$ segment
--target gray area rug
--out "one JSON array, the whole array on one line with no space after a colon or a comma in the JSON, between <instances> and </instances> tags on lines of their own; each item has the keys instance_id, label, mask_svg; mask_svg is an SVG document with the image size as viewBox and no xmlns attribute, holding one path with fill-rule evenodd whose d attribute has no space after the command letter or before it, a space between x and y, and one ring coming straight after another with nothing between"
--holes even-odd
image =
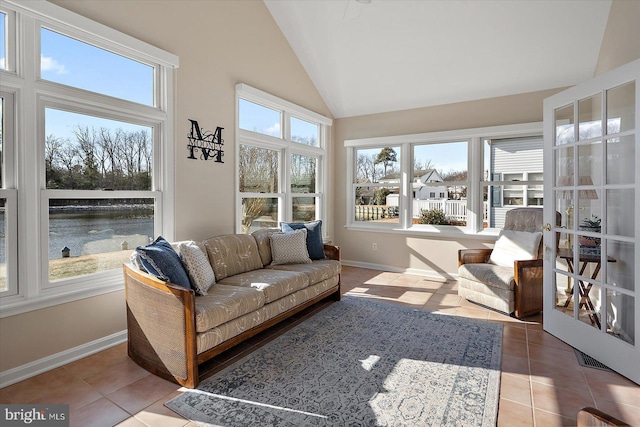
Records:
<instances>
[{"instance_id":1,"label":"gray area rug","mask_svg":"<svg viewBox=\"0 0 640 427\"><path fill-rule=\"evenodd\" d=\"M202 382L197 389L186 391L164 405L201 426L496 426L499 395L502 324L439 314L359 297L345 297L249 355Z\"/></svg>"}]
</instances>

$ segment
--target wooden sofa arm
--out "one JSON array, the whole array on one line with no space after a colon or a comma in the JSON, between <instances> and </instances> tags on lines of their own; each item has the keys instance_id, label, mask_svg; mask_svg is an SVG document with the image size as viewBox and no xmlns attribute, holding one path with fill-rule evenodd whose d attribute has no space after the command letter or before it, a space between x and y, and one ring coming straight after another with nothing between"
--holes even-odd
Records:
<instances>
[{"instance_id":1,"label":"wooden sofa arm","mask_svg":"<svg viewBox=\"0 0 640 427\"><path fill-rule=\"evenodd\" d=\"M327 259L335 260L340 261L341 257L340 256L340 248L337 246L328 244L324 244L324 252Z\"/></svg>"},{"instance_id":2,"label":"wooden sofa arm","mask_svg":"<svg viewBox=\"0 0 640 427\"><path fill-rule=\"evenodd\" d=\"M542 311L543 307L543 259L534 259L532 260L524 260L514 261L515 301L515 316L519 318L525 317Z\"/></svg>"},{"instance_id":3,"label":"wooden sofa arm","mask_svg":"<svg viewBox=\"0 0 640 427\"><path fill-rule=\"evenodd\" d=\"M578 413L577 418L577 427L598 427L621 426L629 426L629 424L597 409L592 407L582 407Z\"/></svg>"},{"instance_id":4,"label":"wooden sofa arm","mask_svg":"<svg viewBox=\"0 0 640 427\"><path fill-rule=\"evenodd\" d=\"M480 249L462 249L458 250L458 266L465 264L485 263L489 260L492 250L488 248L482 248Z\"/></svg>"},{"instance_id":5,"label":"wooden sofa arm","mask_svg":"<svg viewBox=\"0 0 640 427\"><path fill-rule=\"evenodd\" d=\"M124 264L124 273L127 314L128 336L128 352L130 357L144 368L157 375L187 387L194 388L198 381L198 374L195 323L195 294L193 290L162 281L130 265Z\"/></svg>"}]
</instances>

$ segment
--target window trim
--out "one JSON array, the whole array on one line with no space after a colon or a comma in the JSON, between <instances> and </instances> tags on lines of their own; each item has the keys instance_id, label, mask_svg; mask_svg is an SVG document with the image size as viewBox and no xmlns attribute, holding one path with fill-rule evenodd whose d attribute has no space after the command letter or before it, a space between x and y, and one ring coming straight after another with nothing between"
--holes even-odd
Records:
<instances>
[{"instance_id":1,"label":"window trim","mask_svg":"<svg viewBox=\"0 0 640 427\"><path fill-rule=\"evenodd\" d=\"M347 173L348 179L346 185L346 221L345 228L349 230L385 232L414 235L428 235L436 237L449 238L463 237L468 238L495 239L499 233L498 229L482 228L482 217L474 212L481 212L482 202L482 187L488 183L483 176L483 139L494 139L537 136L542 135L543 122L526 123L414 134L344 140L344 146L347 150ZM407 192L410 186L413 145L423 144L455 142L468 141L467 205L468 209L467 226L413 225L409 206L410 196ZM353 181L355 169L355 151L359 148L382 148L386 146L401 146L401 187L399 200L400 220L398 225L364 223L353 219L354 204Z\"/></svg>"},{"instance_id":2,"label":"window trim","mask_svg":"<svg viewBox=\"0 0 640 427\"><path fill-rule=\"evenodd\" d=\"M264 198L278 198L278 222L291 221L293 213L292 199L296 197L313 197L317 200L316 219L321 219L327 224L327 201L326 192L328 176L327 161L330 134L329 127L334 123L331 119L285 100L247 85L241 83L236 85L236 139L235 144L236 148L234 185L236 197L235 210L235 227L236 233L242 233L242 199L259 197ZM251 193L239 191L240 145L248 145L278 151L279 155L278 172L278 193ZM274 110L281 112L281 137L275 137L239 128L239 109L240 99L255 103ZM291 155L298 155L316 158L316 193L293 193L290 188L291 162ZM292 117L318 125L318 147L296 142L291 140L291 128L290 121ZM328 236L326 225L323 229L324 238Z\"/></svg>"},{"instance_id":3,"label":"window trim","mask_svg":"<svg viewBox=\"0 0 640 427\"><path fill-rule=\"evenodd\" d=\"M16 154L15 176L18 206L21 220L17 232L21 243L18 249L18 294L0 298L0 318L103 294L123 289L122 275L117 270L91 275L91 280L86 280L86 276L66 279L63 285L50 287L45 266L48 262L47 239L40 237L48 228L48 200L73 192L71 198L126 198L128 194L134 197L155 198L154 223L157 233L161 233L169 239L174 238L174 136L174 105L175 70L179 65L178 57L149 44L48 2L19 2L15 0L4 0L1 11L14 15L14 32L7 38L15 43L14 69L0 70L3 91L15 92ZM92 193L85 190L49 190L45 188L44 153L44 107L71 106L72 112L97 114L101 117L153 126L153 186L151 191L135 192ZM41 26L154 67L154 107L40 79L40 52L39 39ZM33 171L34 158L38 167Z\"/></svg>"}]
</instances>

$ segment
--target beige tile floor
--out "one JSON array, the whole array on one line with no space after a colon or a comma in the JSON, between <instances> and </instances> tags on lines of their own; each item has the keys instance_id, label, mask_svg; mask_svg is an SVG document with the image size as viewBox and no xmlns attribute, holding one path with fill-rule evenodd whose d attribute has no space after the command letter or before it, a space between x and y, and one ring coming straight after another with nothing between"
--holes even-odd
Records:
<instances>
[{"instance_id":1,"label":"beige tile floor","mask_svg":"<svg viewBox=\"0 0 640 427\"><path fill-rule=\"evenodd\" d=\"M431 281L420 276L349 267L344 267L342 276L343 293L417 307L448 314L503 323L502 369L498 426L539 426L574 425L577 411L584 406L593 406L634 425L640 426L640 386L615 373L580 366L571 347L543 331L540 315L518 320L458 298L455 281ZM70 405L70 426L196 426L163 406L164 402L180 393L180 387L146 372L128 358L125 343L13 385L0 389L0 403L65 403ZM268 332L259 335L211 361L212 373L234 362L329 304L318 305Z\"/></svg>"}]
</instances>

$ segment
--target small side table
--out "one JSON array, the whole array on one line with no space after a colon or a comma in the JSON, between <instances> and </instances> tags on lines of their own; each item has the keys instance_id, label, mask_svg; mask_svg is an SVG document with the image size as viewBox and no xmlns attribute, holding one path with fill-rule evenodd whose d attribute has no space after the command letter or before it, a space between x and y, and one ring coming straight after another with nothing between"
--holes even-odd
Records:
<instances>
[{"instance_id":1,"label":"small side table","mask_svg":"<svg viewBox=\"0 0 640 427\"><path fill-rule=\"evenodd\" d=\"M589 317L592 323L596 325L598 329L601 329L601 323L589 294L593 284L586 285L582 280L578 279L580 297L579 309L585 308L589 313ZM598 274L601 268L601 256L594 254L579 254L578 262L583 264L580 267L579 275L582 276L588 264L592 263L596 264L595 268L590 278L596 280ZM557 257L566 260L569 273L574 273L573 256L573 251L566 248L559 248L557 252ZM572 287L565 303L563 307L568 307L571 301L575 287ZM606 262L617 262L615 258L608 256Z\"/></svg>"}]
</instances>

